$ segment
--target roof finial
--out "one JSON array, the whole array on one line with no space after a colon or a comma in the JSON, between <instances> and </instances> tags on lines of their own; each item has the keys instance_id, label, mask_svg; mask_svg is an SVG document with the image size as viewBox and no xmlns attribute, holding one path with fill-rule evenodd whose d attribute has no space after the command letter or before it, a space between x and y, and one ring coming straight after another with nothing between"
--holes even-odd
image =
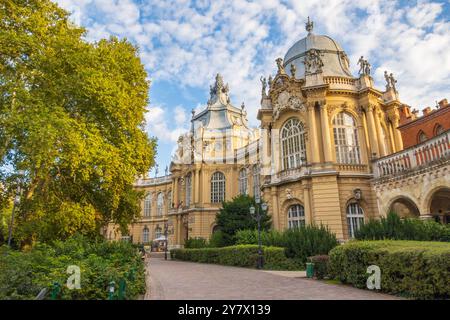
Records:
<instances>
[{"instance_id":1,"label":"roof finial","mask_svg":"<svg viewBox=\"0 0 450 320\"><path fill-rule=\"evenodd\" d=\"M306 29L306 30L308 33L308 35L312 33L314 25L313 21L311 21L309 16L308 15L308 20L306 24L305 23Z\"/></svg>"}]
</instances>

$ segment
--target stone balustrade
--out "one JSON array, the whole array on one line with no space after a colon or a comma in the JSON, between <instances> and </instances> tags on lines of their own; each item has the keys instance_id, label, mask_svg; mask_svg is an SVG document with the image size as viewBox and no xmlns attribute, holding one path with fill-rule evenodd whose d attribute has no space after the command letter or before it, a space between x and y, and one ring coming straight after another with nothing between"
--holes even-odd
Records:
<instances>
[{"instance_id":1,"label":"stone balustrade","mask_svg":"<svg viewBox=\"0 0 450 320\"><path fill-rule=\"evenodd\" d=\"M138 187L149 186L158 185L168 183L172 182L171 181L172 176L170 175L165 176L152 178L147 178L143 179L141 178L137 179L134 185Z\"/></svg>"},{"instance_id":2,"label":"stone balustrade","mask_svg":"<svg viewBox=\"0 0 450 320\"><path fill-rule=\"evenodd\" d=\"M374 163L374 178L381 178L404 173L442 161L450 159L450 130L449 130L435 137L417 145L399 152L390 155L376 160Z\"/></svg>"}]
</instances>

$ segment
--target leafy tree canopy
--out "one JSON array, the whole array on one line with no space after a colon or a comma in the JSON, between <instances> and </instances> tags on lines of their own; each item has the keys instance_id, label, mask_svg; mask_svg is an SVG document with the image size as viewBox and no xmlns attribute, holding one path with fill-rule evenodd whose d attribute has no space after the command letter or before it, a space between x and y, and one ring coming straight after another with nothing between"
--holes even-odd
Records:
<instances>
[{"instance_id":1,"label":"leafy tree canopy","mask_svg":"<svg viewBox=\"0 0 450 320\"><path fill-rule=\"evenodd\" d=\"M149 84L145 70L138 56L138 50L126 40L112 38L93 43L84 40L85 30L70 23L68 13L49 0L5 0L0 3L0 207L7 205L15 188L17 170L24 170L25 177L22 183L23 197L17 213L18 229L15 233L18 240L65 238L76 232L87 234L99 233L100 227L111 220L124 227L139 215L139 194L131 188L135 177L146 172L153 165L156 141L148 137L144 130L144 117L148 99Z\"/></svg>"},{"instance_id":2,"label":"leafy tree canopy","mask_svg":"<svg viewBox=\"0 0 450 320\"><path fill-rule=\"evenodd\" d=\"M238 195L230 201L223 201L222 208L216 217L217 228L223 233L223 237L224 245L230 245L234 243L234 236L236 232L240 230L253 229L257 229L257 220L251 216L249 209L252 206L259 209L259 213L261 214L261 228L264 230L268 230L271 225L271 218L262 209L260 205L256 205L254 198L247 195Z\"/></svg>"}]
</instances>

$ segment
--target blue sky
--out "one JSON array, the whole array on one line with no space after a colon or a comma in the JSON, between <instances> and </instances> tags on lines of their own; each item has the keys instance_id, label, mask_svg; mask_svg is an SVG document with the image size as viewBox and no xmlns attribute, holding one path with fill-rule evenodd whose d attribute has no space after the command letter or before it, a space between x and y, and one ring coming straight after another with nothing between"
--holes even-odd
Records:
<instances>
[{"instance_id":1,"label":"blue sky","mask_svg":"<svg viewBox=\"0 0 450 320\"><path fill-rule=\"evenodd\" d=\"M128 39L140 47L140 56L152 81L146 128L149 135L158 137L157 160L160 175L169 163L179 135L188 129L192 109L201 110L208 99L209 87L218 71L230 85L232 103L238 107L244 101L248 110L250 125L258 126L256 116L260 98L260 77L276 73L275 59L283 56L294 43L306 35L304 24L308 15L315 22L314 33L327 34L339 42L350 58L352 73L357 74L357 60L362 54L372 65L372 73L377 87L384 88L383 71L387 70L396 76L401 100L419 110L427 106L434 106L437 99L449 98L450 78L450 1L364 0L357 1L347 0L316 1L310 0L276 0L246 1L242 0L214 1L203 0L197 1L178 0L164 1L136 0L55 0L64 8L72 13L73 20L88 29L88 40L93 41L113 35Z\"/></svg>"}]
</instances>

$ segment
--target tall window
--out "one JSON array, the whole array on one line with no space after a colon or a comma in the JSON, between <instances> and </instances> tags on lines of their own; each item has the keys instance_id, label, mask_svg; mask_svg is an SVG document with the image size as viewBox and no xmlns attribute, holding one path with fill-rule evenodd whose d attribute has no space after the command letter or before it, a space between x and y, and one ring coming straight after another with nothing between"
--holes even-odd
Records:
<instances>
[{"instance_id":1,"label":"tall window","mask_svg":"<svg viewBox=\"0 0 450 320\"><path fill-rule=\"evenodd\" d=\"M186 188L185 197L185 203L187 207L189 207L191 202L191 198L192 182L191 174L190 173L186 176L185 183Z\"/></svg>"},{"instance_id":2,"label":"tall window","mask_svg":"<svg viewBox=\"0 0 450 320\"><path fill-rule=\"evenodd\" d=\"M239 193L242 195L246 195L247 193L247 170L248 169L244 168L239 171Z\"/></svg>"},{"instance_id":3,"label":"tall window","mask_svg":"<svg viewBox=\"0 0 450 320\"><path fill-rule=\"evenodd\" d=\"M169 208L172 209L173 207L172 191L169 191L167 197L167 198L169 202Z\"/></svg>"},{"instance_id":4,"label":"tall window","mask_svg":"<svg viewBox=\"0 0 450 320\"><path fill-rule=\"evenodd\" d=\"M289 206L288 213L288 227L289 229L303 227L305 226L305 220L304 207L301 205L297 204L290 207Z\"/></svg>"},{"instance_id":5,"label":"tall window","mask_svg":"<svg viewBox=\"0 0 450 320\"><path fill-rule=\"evenodd\" d=\"M418 143L421 143L427 140L428 139L426 135L423 131L420 131L418 135Z\"/></svg>"},{"instance_id":6,"label":"tall window","mask_svg":"<svg viewBox=\"0 0 450 320\"><path fill-rule=\"evenodd\" d=\"M142 239L143 237L143 243L148 243L149 241L149 229L145 226L143 230L143 234Z\"/></svg>"},{"instance_id":7,"label":"tall window","mask_svg":"<svg viewBox=\"0 0 450 320\"><path fill-rule=\"evenodd\" d=\"M162 230L159 226L155 228L155 239L157 239L161 237L162 235Z\"/></svg>"},{"instance_id":8,"label":"tall window","mask_svg":"<svg viewBox=\"0 0 450 320\"><path fill-rule=\"evenodd\" d=\"M161 191L157 196L157 215L160 216L163 214L163 210L164 200L163 194Z\"/></svg>"},{"instance_id":9,"label":"tall window","mask_svg":"<svg viewBox=\"0 0 450 320\"><path fill-rule=\"evenodd\" d=\"M283 169L288 169L300 167L306 160L306 154L305 135L304 126L299 120L295 118L290 118L284 125L281 130L282 159Z\"/></svg>"},{"instance_id":10,"label":"tall window","mask_svg":"<svg viewBox=\"0 0 450 320\"><path fill-rule=\"evenodd\" d=\"M253 195L255 199L261 198L260 197L260 169L259 165L254 165L253 168Z\"/></svg>"},{"instance_id":11,"label":"tall window","mask_svg":"<svg viewBox=\"0 0 450 320\"><path fill-rule=\"evenodd\" d=\"M352 203L347 206L347 217L348 233L350 238L354 238L356 232L364 222L364 214L363 210L358 203Z\"/></svg>"},{"instance_id":12,"label":"tall window","mask_svg":"<svg viewBox=\"0 0 450 320\"><path fill-rule=\"evenodd\" d=\"M360 157L359 144L357 134L357 128L354 120L352 116L345 112L341 112L334 117L333 122L333 128L335 147L336 157L337 163L350 164L358 164L361 162Z\"/></svg>"},{"instance_id":13,"label":"tall window","mask_svg":"<svg viewBox=\"0 0 450 320\"><path fill-rule=\"evenodd\" d=\"M211 202L214 203L219 203L225 200L225 177L223 173L221 172L216 172L212 175L211 182Z\"/></svg>"},{"instance_id":14,"label":"tall window","mask_svg":"<svg viewBox=\"0 0 450 320\"><path fill-rule=\"evenodd\" d=\"M153 194L149 193L145 196L144 201L144 217L150 217L151 213L151 207L152 195Z\"/></svg>"}]
</instances>

